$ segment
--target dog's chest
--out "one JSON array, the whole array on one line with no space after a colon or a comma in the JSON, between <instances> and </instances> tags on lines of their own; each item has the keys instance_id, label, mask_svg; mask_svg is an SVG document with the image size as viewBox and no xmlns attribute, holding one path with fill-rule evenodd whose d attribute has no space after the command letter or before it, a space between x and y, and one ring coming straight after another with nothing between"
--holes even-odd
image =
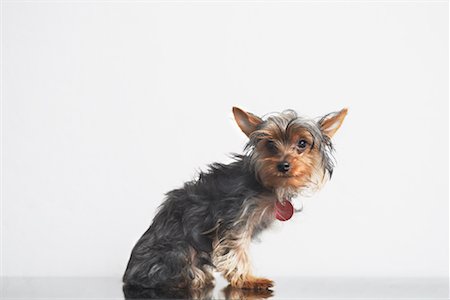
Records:
<instances>
[{"instance_id":1,"label":"dog's chest","mask_svg":"<svg viewBox=\"0 0 450 300\"><path fill-rule=\"evenodd\" d=\"M247 236L253 237L260 232L269 226L275 219L275 203L276 201L273 195L267 195L263 194L245 200L241 208L240 213L235 222L235 225L241 230L245 231Z\"/></svg>"},{"instance_id":2,"label":"dog's chest","mask_svg":"<svg viewBox=\"0 0 450 300\"><path fill-rule=\"evenodd\" d=\"M222 261L224 263L228 260L234 260L226 258L234 253L240 253L246 249L247 249L252 239L263 230L270 226L275 219L275 198L267 195L258 195L258 196L245 199L242 204L238 212L231 222L227 225L221 233L213 239L213 257L214 265L220 265ZM233 251L229 252L231 248Z\"/></svg>"}]
</instances>

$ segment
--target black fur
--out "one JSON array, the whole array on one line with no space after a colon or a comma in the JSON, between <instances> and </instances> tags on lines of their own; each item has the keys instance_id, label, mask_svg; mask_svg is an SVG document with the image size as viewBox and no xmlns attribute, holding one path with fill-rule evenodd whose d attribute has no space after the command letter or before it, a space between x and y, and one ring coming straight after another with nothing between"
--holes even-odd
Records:
<instances>
[{"instance_id":1,"label":"black fur","mask_svg":"<svg viewBox=\"0 0 450 300\"><path fill-rule=\"evenodd\" d=\"M188 287L194 275L189 273L191 263L196 263L198 268L202 268L206 265L212 265L211 256L213 238L217 236L220 238L225 232L232 229L234 223L238 217L245 200L253 197L265 191L263 187L256 181L256 177L249 165L249 158L245 156L236 156L236 161L228 165L222 164L214 164L210 166L209 171L200 174L198 180L185 183L183 188L170 191L154 219L152 224L136 244L132 252L123 280L126 285L137 285L148 288L165 289L173 287L184 288ZM196 262L190 261L189 247L194 248L198 253ZM217 230L211 231L218 223Z\"/></svg>"}]
</instances>

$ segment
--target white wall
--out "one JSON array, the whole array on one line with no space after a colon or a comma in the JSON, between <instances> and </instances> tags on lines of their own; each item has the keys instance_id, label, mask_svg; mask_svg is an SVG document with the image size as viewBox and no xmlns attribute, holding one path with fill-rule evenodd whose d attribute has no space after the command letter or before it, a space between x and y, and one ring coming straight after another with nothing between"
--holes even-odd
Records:
<instances>
[{"instance_id":1,"label":"white wall","mask_svg":"<svg viewBox=\"0 0 450 300\"><path fill-rule=\"evenodd\" d=\"M337 165L332 181L317 196L306 200L304 213L262 235L261 242L251 247L256 273L266 275L341 276L448 276L448 3L283 2L205 3L155 2L11 2L3 3L2 182L2 267L4 276L121 276L132 246L148 226L164 193L195 177L196 171L215 161L229 161L227 153L241 151L246 140L232 120L231 107L237 105L258 114L292 108L305 115L317 116L349 106L349 116L335 138Z\"/></svg>"}]
</instances>

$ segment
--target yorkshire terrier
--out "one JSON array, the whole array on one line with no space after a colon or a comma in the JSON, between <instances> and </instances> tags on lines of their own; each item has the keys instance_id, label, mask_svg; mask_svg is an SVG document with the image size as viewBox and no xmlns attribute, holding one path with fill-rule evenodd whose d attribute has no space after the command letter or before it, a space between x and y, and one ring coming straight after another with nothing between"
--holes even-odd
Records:
<instances>
[{"instance_id":1,"label":"yorkshire terrier","mask_svg":"<svg viewBox=\"0 0 450 300\"><path fill-rule=\"evenodd\" d=\"M292 198L307 191L316 190L332 175L334 164L332 155L333 149L331 138L340 127L347 113L347 109L328 114L319 119L311 119L298 116L293 110L288 110L261 118L253 114L234 107L233 112L237 124L249 139L243 155L235 155L232 164L213 163L207 172L201 172L196 180L186 182L183 187L168 192L166 199L162 204L151 225L134 247L123 278L124 288L143 288L159 290L194 290L213 285L214 279L212 272L216 270L223 274L233 288L264 290L273 286L273 281L263 278L255 277L252 273L247 250L252 239L277 219L283 221L290 219L294 212L291 202Z\"/></svg>"}]
</instances>

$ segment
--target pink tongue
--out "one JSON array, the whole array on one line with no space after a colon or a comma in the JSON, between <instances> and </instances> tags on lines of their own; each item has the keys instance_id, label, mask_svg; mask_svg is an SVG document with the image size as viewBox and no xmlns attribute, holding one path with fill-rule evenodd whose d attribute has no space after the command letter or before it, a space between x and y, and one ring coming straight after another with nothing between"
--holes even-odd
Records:
<instances>
[{"instance_id":1,"label":"pink tongue","mask_svg":"<svg viewBox=\"0 0 450 300\"><path fill-rule=\"evenodd\" d=\"M294 209L291 203L291 202L286 200L282 204L280 201L276 201L275 210L275 215L277 219L281 221L285 221L289 220L292 216L294 211Z\"/></svg>"}]
</instances>

